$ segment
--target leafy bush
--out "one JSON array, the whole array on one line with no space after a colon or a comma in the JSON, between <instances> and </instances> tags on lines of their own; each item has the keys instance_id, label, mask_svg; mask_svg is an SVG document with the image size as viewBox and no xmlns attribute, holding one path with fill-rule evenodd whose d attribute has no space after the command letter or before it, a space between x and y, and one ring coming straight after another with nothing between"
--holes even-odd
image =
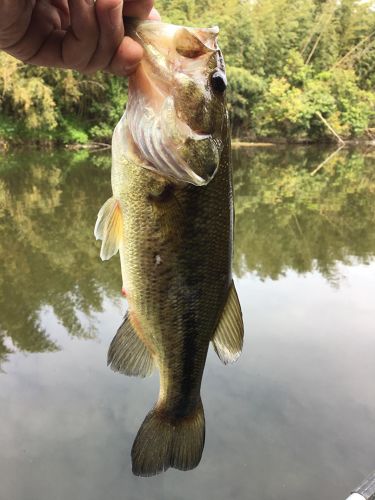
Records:
<instances>
[{"instance_id":1,"label":"leafy bush","mask_svg":"<svg viewBox=\"0 0 375 500\"><path fill-rule=\"evenodd\" d=\"M249 71L243 68L227 66L227 76L229 84L228 93L228 107L231 119L231 123L234 124L235 130L239 128L243 130L250 129L252 118L252 110L256 102L263 91L264 83L262 79L256 75L252 75Z\"/></svg>"},{"instance_id":2,"label":"leafy bush","mask_svg":"<svg viewBox=\"0 0 375 500\"><path fill-rule=\"evenodd\" d=\"M61 125L62 131L61 136L61 141L65 144L86 144L88 141L88 134L84 129L83 125L70 119L68 120L63 120Z\"/></svg>"},{"instance_id":3,"label":"leafy bush","mask_svg":"<svg viewBox=\"0 0 375 500\"><path fill-rule=\"evenodd\" d=\"M289 140L301 139L322 140L336 139L319 116L324 118L336 132L346 138L363 137L375 124L375 11L371 0L294 0L260 0L254 1L232 0L221 4L210 0L159 0L157 6L166 21L191 26L220 25L219 43L226 59L228 78L228 100L233 132L237 136L285 137ZM81 143L89 140L109 142L114 126L121 116L127 100L127 80L102 73L87 77L71 71L24 65L4 53L0 53L0 137L3 141L66 142Z\"/></svg>"}]
</instances>

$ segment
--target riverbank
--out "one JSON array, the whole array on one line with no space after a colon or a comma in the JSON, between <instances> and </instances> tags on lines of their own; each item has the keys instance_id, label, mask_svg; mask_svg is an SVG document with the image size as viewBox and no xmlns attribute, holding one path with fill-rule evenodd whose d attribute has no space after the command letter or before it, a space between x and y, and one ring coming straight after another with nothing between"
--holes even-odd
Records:
<instances>
[{"instance_id":1,"label":"riverbank","mask_svg":"<svg viewBox=\"0 0 375 500\"><path fill-rule=\"evenodd\" d=\"M331 147L336 144L339 147L375 147L375 139L368 139L344 140L338 141L334 140L330 141L297 140L293 141L281 138L264 138L250 141L237 138L232 138L232 148L267 147L273 148L283 146L312 146L321 145L327 147ZM41 150L60 149L64 149L72 151L82 151L82 150L95 152L109 150L111 147L111 140L103 142L89 141L85 143L64 143L56 141L49 141L45 140L41 141L22 141L20 137L10 141L0 137L0 153L5 153L14 149L23 148Z\"/></svg>"},{"instance_id":2,"label":"riverbank","mask_svg":"<svg viewBox=\"0 0 375 500\"><path fill-rule=\"evenodd\" d=\"M271 140L267 141L263 140L257 141L243 141L239 139L232 139L232 148L253 147L267 147L290 146L311 146L320 144L328 147L336 144L340 147L368 147L375 147L375 139L369 140L344 140L340 142L336 141L288 141L281 138L279 139Z\"/></svg>"}]
</instances>

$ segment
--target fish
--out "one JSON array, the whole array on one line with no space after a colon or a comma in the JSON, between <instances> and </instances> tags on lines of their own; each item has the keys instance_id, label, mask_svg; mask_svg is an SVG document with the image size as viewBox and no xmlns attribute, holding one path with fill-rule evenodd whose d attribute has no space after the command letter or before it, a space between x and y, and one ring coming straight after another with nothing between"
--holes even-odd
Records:
<instances>
[{"instance_id":1,"label":"fish","mask_svg":"<svg viewBox=\"0 0 375 500\"><path fill-rule=\"evenodd\" d=\"M200 392L203 373L210 343L224 364L236 361L242 351L244 331L241 308L232 277L233 216L233 198L230 127L226 99L227 83L223 55L217 43L219 28L192 28L155 21L132 21L126 32L143 47L144 55L136 71L129 79L128 101L125 112L113 132L111 181L113 196L105 202L98 215L94 233L102 242L100 256L106 261L119 251L124 295L128 303L128 311L109 348L108 365L115 371L131 376L147 377L159 369L160 387L158 399L140 427L131 451L133 474L140 476L151 476L172 468L189 471L198 465L202 456L205 438L205 418Z\"/></svg>"}]
</instances>

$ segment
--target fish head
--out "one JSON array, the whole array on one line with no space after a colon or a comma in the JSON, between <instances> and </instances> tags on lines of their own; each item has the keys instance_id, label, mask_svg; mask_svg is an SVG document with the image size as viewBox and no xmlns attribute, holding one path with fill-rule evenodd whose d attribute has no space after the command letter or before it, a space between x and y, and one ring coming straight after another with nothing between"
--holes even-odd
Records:
<instances>
[{"instance_id":1,"label":"fish head","mask_svg":"<svg viewBox=\"0 0 375 500\"><path fill-rule=\"evenodd\" d=\"M229 132L226 102L226 91L227 83L223 57L217 43L219 28L190 28L168 24L156 21L140 21L130 29L131 36L141 44L144 50L144 56L139 66L129 82L129 97L127 109L127 121L136 147L149 168L167 177L197 185L206 185L215 175L220 165L220 160Z\"/></svg>"}]
</instances>

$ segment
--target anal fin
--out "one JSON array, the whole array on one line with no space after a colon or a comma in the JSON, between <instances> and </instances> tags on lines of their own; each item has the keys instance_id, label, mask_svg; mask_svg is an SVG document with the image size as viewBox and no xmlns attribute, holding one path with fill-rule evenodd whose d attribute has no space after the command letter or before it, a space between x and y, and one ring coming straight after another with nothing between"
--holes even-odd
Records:
<instances>
[{"instance_id":1,"label":"anal fin","mask_svg":"<svg viewBox=\"0 0 375 500\"><path fill-rule=\"evenodd\" d=\"M136 376L145 377L151 375L154 369L154 361L152 356L146 346L138 336L131 324L128 313L127 313L122 324L118 330L110 345L108 353L108 365L113 370L131 376Z\"/></svg>"},{"instance_id":2,"label":"anal fin","mask_svg":"<svg viewBox=\"0 0 375 500\"><path fill-rule=\"evenodd\" d=\"M212 339L213 346L219 358L224 364L231 363L237 360L241 353L243 344L244 329L241 308L234 284L232 281L227 300L213 338Z\"/></svg>"}]
</instances>

